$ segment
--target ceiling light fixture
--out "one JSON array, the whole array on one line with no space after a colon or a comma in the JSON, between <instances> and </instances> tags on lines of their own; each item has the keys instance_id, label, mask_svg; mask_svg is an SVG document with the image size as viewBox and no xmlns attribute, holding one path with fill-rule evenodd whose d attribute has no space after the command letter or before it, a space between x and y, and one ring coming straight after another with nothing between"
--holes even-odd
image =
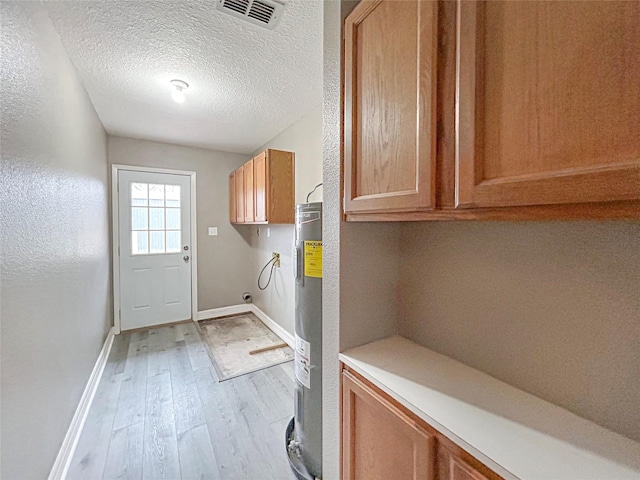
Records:
<instances>
[{"instance_id":1,"label":"ceiling light fixture","mask_svg":"<svg viewBox=\"0 0 640 480\"><path fill-rule=\"evenodd\" d=\"M185 96L183 90L186 90L189 86L185 81L175 79L170 82L174 89L171 96L173 100L177 103L181 104L185 101Z\"/></svg>"}]
</instances>

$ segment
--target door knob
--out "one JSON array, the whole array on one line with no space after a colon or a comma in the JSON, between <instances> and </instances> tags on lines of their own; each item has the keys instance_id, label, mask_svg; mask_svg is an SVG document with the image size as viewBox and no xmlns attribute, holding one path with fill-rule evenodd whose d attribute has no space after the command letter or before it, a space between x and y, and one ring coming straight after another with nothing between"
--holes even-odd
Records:
<instances>
[{"instance_id":1,"label":"door knob","mask_svg":"<svg viewBox=\"0 0 640 480\"><path fill-rule=\"evenodd\" d=\"M187 255L186 254L183 258L184 261L187 262L189 261L190 257Z\"/></svg>"}]
</instances>

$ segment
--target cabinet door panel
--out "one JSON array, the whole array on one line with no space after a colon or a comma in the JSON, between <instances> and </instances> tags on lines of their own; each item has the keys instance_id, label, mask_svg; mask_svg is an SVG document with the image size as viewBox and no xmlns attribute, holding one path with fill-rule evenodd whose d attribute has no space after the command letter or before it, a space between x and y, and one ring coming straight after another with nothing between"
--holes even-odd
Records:
<instances>
[{"instance_id":1,"label":"cabinet door panel","mask_svg":"<svg viewBox=\"0 0 640 480\"><path fill-rule=\"evenodd\" d=\"M232 172L229 176L229 218L231 223L236 223L237 219L236 201L235 182L235 172Z\"/></svg>"},{"instance_id":2,"label":"cabinet door panel","mask_svg":"<svg viewBox=\"0 0 640 480\"><path fill-rule=\"evenodd\" d=\"M267 222L267 158L266 153L262 153L253 159L254 169L254 180L255 202L255 222Z\"/></svg>"},{"instance_id":3,"label":"cabinet door panel","mask_svg":"<svg viewBox=\"0 0 640 480\"><path fill-rule=\"evenodd\" d=\"M251 160L245 164L243 168L244 174L244 191L245 223L249 223L254 222L255 203L254 192L254 183L253 160Z\"/></svg>"},{"instance_id":4,"label":"cabinet door panel","mask_svg":"<svg viewBox=\"0 0 640 480\"><path fill-rule=\"evenodd\" d=\"M391 478L395 480L433 479L435 474L435 439L414 421L363 383L347 372L343 372L343 425L342 430L343 480L387 480Z\"/></svg>"},{"instance_id":5,"label":"cabinet door panel","mask_svg":"<svg viewBox=\"0 0 640 480\"><path fill-rule=\"evenodd\" d=\"M345 67L345 212L397 211L433 208L435 203L435 118L437 23L437 1L421 1L363 0L346 20Z\"/></svg>"},{"instance_id":6,"label":"cabinet door panel","mask_svg":"<svg viewBox=\"0 0 640 480\"><path fill-rule=\"evenodd\" d=\"M235 184L236 206L236 223L245 223L245 198L244 175L244 168L240 166L235 172Z\"/></svg>"},{"instance_id":7,"label":"cabinet door panel","mask_svg":"<svg viewBox=\"0 0 640 480\"><path fill-rule=\"evenodd\" d=\"M480 467L487 475L482 472L441 444L438 446L438 458L439 480L479 480L498 479L502 478L482 465ZM465 451L464 455L468 456ZM474 463L478 463L476 460Z\"/></svg>"},{"instance_id":8,"label":"cabinet door panel","mask_svg":"<svg viewBox=\"0 0 640 480\"><path fill-rule=\"evenodd\" d=\"M596 1L519 2L505 1L477 2L459 1L458 38L457 153L457 205L482 207L614 201L640 198L640 37L640 2Z\"/></svg>"}]
</instances>

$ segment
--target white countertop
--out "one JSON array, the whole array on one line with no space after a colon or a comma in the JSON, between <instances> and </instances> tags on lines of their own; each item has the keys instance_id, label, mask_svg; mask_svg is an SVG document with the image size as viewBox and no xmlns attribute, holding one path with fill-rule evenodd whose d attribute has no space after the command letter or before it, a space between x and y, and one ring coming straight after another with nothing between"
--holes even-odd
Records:
<instances>
[{"instance_id":1,"label":"white countertop","mask_svg":"<svg viewBox=\"0 0 640 480\"><path fill-rule=\"evenodd\" d=\"M443 355L436 353L399 336L395 336L346 351L340 355L340 360L377 386L503 477L531 480L546 479L605 480L640 479L640 444L597 425L566 410L516 388Z\"/></svg>"}]
</instances>

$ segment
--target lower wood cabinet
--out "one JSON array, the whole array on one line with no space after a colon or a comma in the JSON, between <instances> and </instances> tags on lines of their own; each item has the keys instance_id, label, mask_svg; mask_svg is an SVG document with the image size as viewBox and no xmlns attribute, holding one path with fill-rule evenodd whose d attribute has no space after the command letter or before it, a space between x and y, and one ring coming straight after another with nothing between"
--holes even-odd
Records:
<instances>
[{"instance_id":1,"label":"lower wood cabinet","mask_svg":"<svg viewBox=\"0 0 640 480\"><path fill-rule=\"evenodd\" d=\"M342 480L498 480L502 478L383 392L347 367L343 367L342 376Z\"/></svg>"},{"instance_id":2,"label":"lower wood cabinet","mask_svg":"<svg viewBox=\"0 0 640 480\"><path fill-rule=\"evenodd\" d=\"M393 479L397 480L422 478L426 480L435 478L435 438L413 420L367 385L349 373L343 372L343 480L353 480L358 479L377 480Z\"/></svg>"}]
</instances>

